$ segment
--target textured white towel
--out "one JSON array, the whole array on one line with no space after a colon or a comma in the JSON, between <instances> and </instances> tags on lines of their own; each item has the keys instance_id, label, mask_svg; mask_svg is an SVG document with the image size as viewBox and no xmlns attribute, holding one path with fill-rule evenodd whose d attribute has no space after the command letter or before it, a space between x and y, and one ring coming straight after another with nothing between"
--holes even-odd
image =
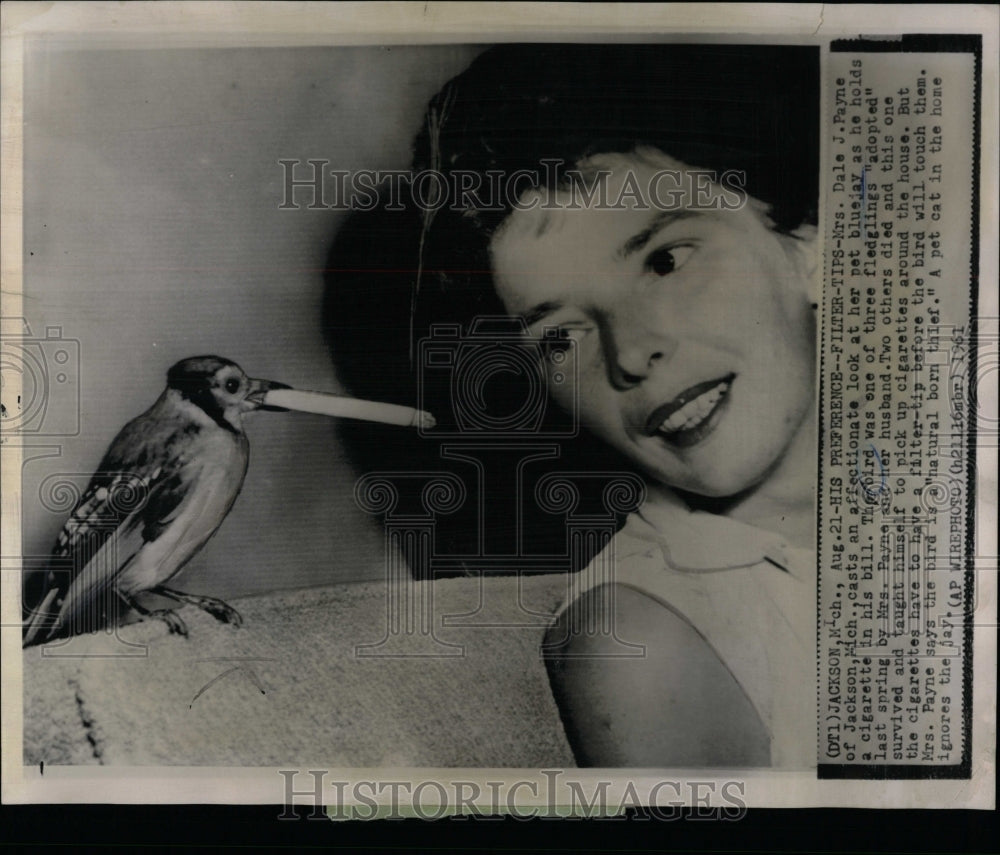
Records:
<instances>
[{"instance_id":1,"label":"textured white towel","mask_svg":"<svg viewBox=\"0 0 1000 855\"><path fill-rule=\"evenodd\" d=\"M272 766L320 763L332 767L433 766L535 767L573 764L539 653L543 632L566 591L566 576L471 578L407 584L395 593L413 606L412 616L430 615L435 638L417 633L401 635L386 637L389 600L385 583L360 583L255 597L232 602L246 620L241 630L225 626L190 606L181 611L191 633L188 639L168 635L162 622L139 623L120 629L118 638L102 633L76 638L44 657L38 646L24 652L25 764L229 765ZM383 641L387 643L368 652L406 655L387 658L357 655L357 646ZM108 655L126 652L122 640L141 646L136 657ZM208 688L210 681L235 668Z\"/></svg>"}]
</instances>

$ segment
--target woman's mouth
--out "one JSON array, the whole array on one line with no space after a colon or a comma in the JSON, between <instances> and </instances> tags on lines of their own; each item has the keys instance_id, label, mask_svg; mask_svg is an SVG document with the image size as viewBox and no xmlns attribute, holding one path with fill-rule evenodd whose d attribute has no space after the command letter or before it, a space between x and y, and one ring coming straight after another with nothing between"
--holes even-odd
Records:
<instances>
[{"instance_id":1,"label":"woman's mouth","mask_svg":"<svg viewBox=\"0 0 1000 855\"><path fill-rule=\"evenodd\" d=\"M697 444L707 437L715 428L724 405L728 400L728 394L736 375L731 374L724 377L694 385L685 390L669 402L655 409L647 421L647 433L656 436L677 447L686 448Z\"/></svg>"}]
</instances>

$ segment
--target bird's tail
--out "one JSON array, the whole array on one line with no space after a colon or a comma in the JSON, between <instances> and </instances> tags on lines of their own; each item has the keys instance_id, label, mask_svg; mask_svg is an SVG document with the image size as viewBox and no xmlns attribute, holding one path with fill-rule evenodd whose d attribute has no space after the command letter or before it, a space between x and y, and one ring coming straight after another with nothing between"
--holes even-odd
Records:
<instances>
[{"instance_id":1,"label":"bird's tail","mask_svg":"<svg viewBox=\"0 0 1000 855\"><path fill-rule=\"evenodd\" d=\"M50 588L41 603L28 611L24 621L22 647L26 648L34 644L41 643L50 639L59 626L59 610L55 605L59 592L57 588Z\"/></svg>"}]
</instances>

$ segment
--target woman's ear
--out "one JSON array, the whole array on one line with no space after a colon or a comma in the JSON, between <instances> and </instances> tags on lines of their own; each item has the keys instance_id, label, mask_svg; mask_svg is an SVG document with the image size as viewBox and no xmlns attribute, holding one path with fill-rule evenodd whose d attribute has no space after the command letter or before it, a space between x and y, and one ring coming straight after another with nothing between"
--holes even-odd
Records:
<instances>
[{"instance_id":1,"label":"woman's ear","mask_svg":"<svg viewBox=\"0 0 1000 855\"><path fill-rule=\"evenodd\" d=\"M802 281L810 301L815 305L818 301L820 294L820 244L817 227L810 224L803 224L789 233L786 247L802 277Z\"/></svg>"},{"instance_id":2,"label":"woman's ear","mask_svg":"<svg viewBox=\"0 0 1000 855\"><path fill-rule=\"evenodd\" d=\"M817 226L810 224L803 224L789 233L795 240L802 260L806 265L805 271L813 276L817 273L819 265L819 243Z\"/></svg>"}]
</instances>

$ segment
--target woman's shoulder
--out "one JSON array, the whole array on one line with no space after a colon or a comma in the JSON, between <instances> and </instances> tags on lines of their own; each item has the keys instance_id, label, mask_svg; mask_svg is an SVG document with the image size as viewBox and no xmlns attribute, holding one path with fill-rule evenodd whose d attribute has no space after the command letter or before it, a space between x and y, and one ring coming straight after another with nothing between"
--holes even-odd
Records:
<instances>
[{"instance_id":1,"label":"woman's shoulder","mask_svg":"<svg viewBox=\"0 0 1000 855\"><path fill-rule=\"evenodd\" d=\"M775 535L723 517L648 506L632 516L600 555L570 581L566 598L548 634L544 651L553 688L576 751L593 762L639 758L644 747L653 744L660 759L704 766L723 761L732 765L766 765L770 762L798 764L807 754L808 735L795 724L806 701L782 700L783 688L808 685L814 666L815 555L807 550L788 550ZM688 734L677 746L662 731L665 726L671 733Z\"/></svg>"},{"instance_id":2,"label":"woman's shoulder","mask_svg":"<svg viewBox=\"0 0 1000 855\"><path fill-rule=\"evenodd\" d=\"M607 583L584 592L566 608L547 633L544 651L552 687L578 761L584 765L767 765L770 761L770 737L766 726L731 671L711 645L685 617L633 587Z\"/></svg>"}]
</instances>

